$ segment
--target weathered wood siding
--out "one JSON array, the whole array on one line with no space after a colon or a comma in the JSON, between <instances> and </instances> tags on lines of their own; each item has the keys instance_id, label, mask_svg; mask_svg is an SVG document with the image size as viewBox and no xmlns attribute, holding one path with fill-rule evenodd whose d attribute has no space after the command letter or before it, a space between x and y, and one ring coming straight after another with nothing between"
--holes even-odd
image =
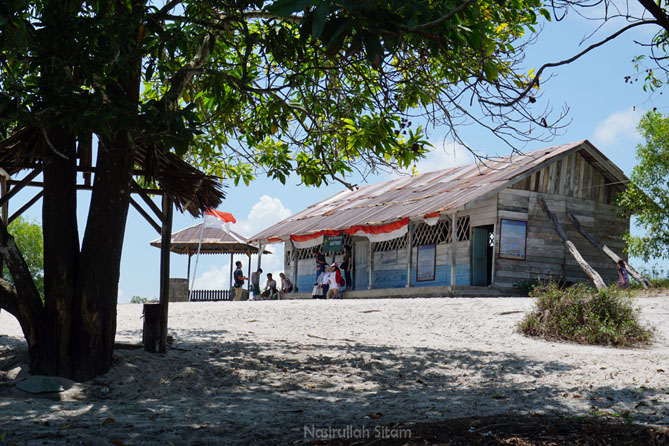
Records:
<instances>
[{"instance_id":1,"label":"weathered wood siding","mask_svg":"<svg viewBox=\"0 0 669 446\"><path fill-rule=\"evenodd\" d=\"M596 167L579 152L575 152L564 158L527 177L511 187L511 189L532 191L544 194L552 194L594 201L600 203L611 204L613 196L616 190L620 190L621 186L606 178Z\"/></svg>"},{"instance_id":2,"label":"weathered wood siding","mask_svg":"<svg viewBox=\"0 0 669 446\"><path fill-rule=\"evenodd\" d=\"M618 207L603 203L598 199L582 199L557 194L541 193L511 188L498 194L498 217L527 221L527 245L525 261L496 258L494 285L507 288L519 281L536 278L561 277L570 282L589 282L588 278L576 263L566 249L537 202L537 197L543 196L550 210L556 214L571 240L588 263L595 268L606 282L613 282L617 280L616 266L604 253L593 246L578 233L566 216L568 212L573 213L587 230L621 256L624 246L622 235L629 230L629 218L618 215ZM499 229L495 236L499 237Z\"/></svg>"}]
</instances>

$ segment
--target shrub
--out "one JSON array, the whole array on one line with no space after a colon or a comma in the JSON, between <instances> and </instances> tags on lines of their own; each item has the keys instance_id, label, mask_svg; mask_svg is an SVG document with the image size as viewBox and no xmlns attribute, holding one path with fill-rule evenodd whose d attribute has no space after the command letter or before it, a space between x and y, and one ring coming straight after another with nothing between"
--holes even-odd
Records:
<instances>
[{"instance_id":1,"label":"shrub","mask_svg":"<svg viewBox=\"0 0 669 446\"><path fill-rule=\"evenodd\" d=\"M563 289L554 282L548 282L534 288L530 295L536 299L535 307L519 324L518 331L530 336L536 336L552 340L563 340L585 344L620 346L627 346L649 342L653 335L653 330L642 326L639 321L639 310L633 306L630 298L614 288L609 288L599 291L592 290L580 283Z\"/></svg>"},{"instance_id":2,"label":"shrub","mask_svg":"<svg viewBox=\"0 0 669 446\"><path fill-rule=\"evenodd\" d=\"M155 302L158 300L154 299L150 299L145 297L141 297L136 295L131 298L130 303L137 304L142 304L151 302Z\"/></svg>"}]
</instances>

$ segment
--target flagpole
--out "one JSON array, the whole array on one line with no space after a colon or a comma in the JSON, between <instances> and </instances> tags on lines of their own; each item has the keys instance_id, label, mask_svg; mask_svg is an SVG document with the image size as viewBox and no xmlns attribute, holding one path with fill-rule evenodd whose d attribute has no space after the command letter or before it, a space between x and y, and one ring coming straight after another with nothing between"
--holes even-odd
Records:
<instances>
[{"instance_id":1,"label":"flagpole","mask_svg":"<svg viewBox=\"0 0 669 446\"><path fill-rule=\"evenodd\" d=\"M194 289L194 284L195 282L197 269L201 247L203 235L204 225L205 227L204 220L202 223L199 240L194 271L191 285L191 289L189 291L189 302L191 299L192 293Z\"/></svg>"}]
</instances>

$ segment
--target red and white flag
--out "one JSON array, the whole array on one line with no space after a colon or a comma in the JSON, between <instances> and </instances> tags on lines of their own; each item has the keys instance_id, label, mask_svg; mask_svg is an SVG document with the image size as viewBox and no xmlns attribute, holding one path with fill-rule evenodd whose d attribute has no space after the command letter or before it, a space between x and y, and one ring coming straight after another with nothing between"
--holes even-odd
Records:
<instances>
[{"instance_id":1,"label":"red and white flag","mask_svg":"<svg viewBox=\"0 0 669 446\"><path fill-rule=\"evenodd\" d=\"M228 223L236 223L236 220L232 214L225 212L218 211L213 209L209 209L211 210L206 211L204 217L204 227L220 228L229 232Z\"/></svg>"}]
</instances>

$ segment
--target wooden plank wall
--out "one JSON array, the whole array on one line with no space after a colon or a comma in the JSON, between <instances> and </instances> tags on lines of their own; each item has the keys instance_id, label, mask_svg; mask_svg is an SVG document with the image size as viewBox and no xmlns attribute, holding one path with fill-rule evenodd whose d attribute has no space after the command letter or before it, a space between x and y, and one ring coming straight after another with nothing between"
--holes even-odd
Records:
<instances>
[{"instance_id":1,"label":"wooden plank wall","mask_svg":"<svg viewBox=\"0 0 669 446\"><path fill-rule=\"evenodd\" d=\"M547 194L554 194L595 201L599 203L611 204L613 193L617 190L621 189L621 185L610 185L613 181L608 179L594 166L579 153L575 152L528 177L511 187L511 189L532 191Z\"/></svg>"},{"instance_id":2,"label":"wooden plank wall","mask_svg":"<svg viewBox=\"0 0 669 446\"><path fill-rule=\"evenodd\" d=\"M629 218L618 216L616 207L596 201L516 189L508 189L498 194L498 206L499 218L507 218L528 221L526 261L496 259L495 278L495 285L504 288L512 287L515 282L539 277L543 278L552 277L556 279L562 277L569 282L589 282L589 280L567 251L537 202L538 196L543 196L548 206L556 215L567 232L569 238L592 267L596 269L607 283L617 281L616 266L607 256L584 239L576 230L566 216L567 212L573 213L581 222L587 230L621 256L624 245L621 237L629 228Z\"/></svg>"}]
</instances>

